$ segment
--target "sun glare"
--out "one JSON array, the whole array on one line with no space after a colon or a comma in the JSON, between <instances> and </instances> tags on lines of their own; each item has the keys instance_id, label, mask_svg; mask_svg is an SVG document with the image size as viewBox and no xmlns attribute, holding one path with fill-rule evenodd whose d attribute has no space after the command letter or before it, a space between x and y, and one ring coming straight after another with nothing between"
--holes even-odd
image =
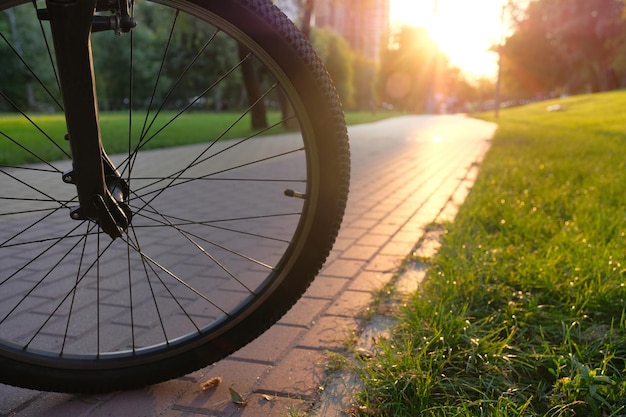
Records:
<instances>
[{"instance_id":1,"label":"sun glare","mask_svg":"<svg viewBox=\"0 0 626 417\"><path fill-rule=\"evenodd\" d=\"M497 71L497 57L495 53L488 51L490 47L500 41L502 34L501 14L502 4L507 0L482 0L478 2L463 0L391 0L391 19L393 25L407 24L424 27L439 46L442 51L449 57L451 64L460 68L471 78L484 77L494 77Z\"/></svg>"}]
</instances>

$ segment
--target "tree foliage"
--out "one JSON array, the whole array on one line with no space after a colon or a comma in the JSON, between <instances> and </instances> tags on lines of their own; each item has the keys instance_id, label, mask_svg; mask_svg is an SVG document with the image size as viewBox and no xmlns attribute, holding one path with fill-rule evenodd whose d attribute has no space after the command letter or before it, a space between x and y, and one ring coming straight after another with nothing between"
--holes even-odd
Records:
<instances>
[{"instance_id":1,"label":"tree foliage","mask_svg":"<svg viewBox=\"0 0 626 417\"><path fill-rule=\"evenodd\" d=\"M221 32L190 16L182 14L178 16L171 10L156 6L150 3L142 3L140 7L136 7L135 16L142 26L133 32L134 53L133 60L133 101L137 106L144 107L149 105L153 93L155 103L165 99L165 107L177 107L199 98L198 95L206 91L217 78L224 74L238 62L237 45ZM103 108L113 110L125 107L128 99L130 48L119 43L131 43L131 36L117 36L112 32L95 33L92 37L99 95ZM210 109L221 110L225 105L221 99L225 88L235 89L241 96L241 76L237 74L227 79L224 85L218 84L202 98L201 103L211 103ZM239 100L228 105L240 105L243 101ZM174 29L170 38L170 30Z\"/></svg>"},{"instance_id":2,"label":"tree foliage","mask_svg":"<svg viewBox=\"0 0 626 417\"><path fill-rule=\"evenodd\" d=\"M575 93L589 91L603 91L621 86L621 81L626 75L626 67L619 59L624 51L624 41L626 37L626 25L623 0L532 0L522 13L512 13L515 18L514 32L501 47L503 75L505 90L509 95L516 97L533 97L558 92Z\"/></svg>"},{"instance_id":3,"label":"tree foliage","mask_svg":"<svg viewBox=\"0 0 626 417\"><path fill-rule=\"evenodd\" d=\"M442 77L448 65L447 59L427 33L425 29L409 26L405 26L393 36L389 48L382 53L380 94L383 99L397 108L406 111L419 112L433 110L433 102L435 94L440 93Z\"/></svg>"},{"instance_id":4,"label":"tree foliage","mask_svg":"<svg viewBox=\"0 0 626 417\"><path fill-rule=\"evenodd\" d=\"M343 105L349 108L354 107L354 70L353 65L354 59L354 54L346 40L331 29L327 28L316 28L312 31L311 40L313 46L325 65L336 86Z\"/></svg>"},{"instance_id":5,"label":"tree foliage","mask_svg":"<svg viewBox=\"0 0 626 417\"><path fill-rule=\"evenodd\" d=\"M53 86L56 82L54 74L42 68L49 68L51 58L46 49L37 39L41 32L33 7L20 7L0 12L0 32L3 36L0 40L0 90L5 99L0 99L0 110L12 110L33 108L39 110L55 109L55 101L60 99L59 95L41 88L40 83L36 82L37 78L46 84ZM17 59L18 55L29 56L28 62L24 63Z\"/></svg>"},{"instance_id":6,"label":"tree foliage","mask_svg":"<svg viewBox=\"0 0 626 417\"><path fill-rule=\"evenodd\" d=\"M240 61L236 43L222 32L195 18L143 1L134 11L140 26L129 35L118 36L110 31L91 34L99 104L101 110L116 110L127 108L130 102L137 108L146 108L154 102L166 109L192 104L219 111L224 108L248 106L241 71L231 71ZM47 22L40 26L32 5L26 5L0 12L0 88L5 100L0 95L0 110L15 110L16 106L25 111L53 111L61 108L54 105L54 99L59 100L60 94L52 67L53 57L48 53L42 31L51 43ZM220 84L214 85L215 80L229 73ZM131 41L134 46L131 59ZM131 96L130 86L131 78L133 87Z\"/></svg>"}]
</instances>

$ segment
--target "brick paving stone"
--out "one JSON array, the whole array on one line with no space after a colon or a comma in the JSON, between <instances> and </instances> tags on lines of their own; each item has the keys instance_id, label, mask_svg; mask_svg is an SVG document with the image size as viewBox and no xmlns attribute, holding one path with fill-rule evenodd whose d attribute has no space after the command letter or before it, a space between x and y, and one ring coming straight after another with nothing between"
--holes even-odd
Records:
<instances>
[{"instance_id":1,"label":"brick paving stone","mask_svg":"<svg viewBox=\"0 0 626 417\"><path fill-rule=\"evenodd\" d=\"M378 221L382 218L387 214L388 214L388 211L381 208L375 207L367 211L360 216L363 219L368 220L373 219Z\"/></svg>"},{"instance_id":2,"label":"brick paving stone","mask_svg":"<svg viewBox=\"0 0 626 417\"><path fill-rule=\"evenodd\" d=\"M368 292L375 292L381 288L391 280L393 274L389 272L363 271L352 281L348 289L355 291Z\"/></svg>"},{"instance_id":3,"label":"brick paving stone","mask_svg":"<svg viewBox=\"0 0 626 417\"><path fill-rule=\"evenodd\" d=\"M267 417L271 416L282 417L286 417L292 415L306 415L306 412L312 407L313 403L311 400L302 400L297 398L279 397L271 394L261 393L255 393L250 400L247 406L242 408L236 416L239 417Z\"/></svg>"},{"instance_id":4,"label":"brick paving stone","mask_svg":"<svg viewBox=\"0 0 626 417\"><path fill-rule=\"evenodd\" d=\"M107 401L89 413L89 417L108 417L113 416L136 417L152 417L160 414L160 411L171 407L183 393L196 389L197 385L183 380L174 380L164 383L154 385L141 390L135 390L117 393L111 400ZM69 417L73 414L65 414L64 417Z\"/></svg>"},{"instance_id":5,"label":"brick paving stone","mask_svg":"<svg viewBox=\"0 0 626 417\"><path fill-rule=\"evenodd\" d=\"M45 393L32 402L26 404L23 408L19 407L18 410L7 414L7 416L14 417L42 416L49 417L64 417L88 415L100 406L105 402L98 396L77 396L65 394L49 393Z\"/></svg>"},{"instance_id":6,"label":"brick paving stone","mask_svg":"<svg viewBox=\"0 0 626 417\"><path fill-rule=\"evenodd\" d=\"M349 239L341 237L340 237L338 238L337 238L333 247L333 252L340 253L354 243L354 239Z\"/></svg>"},{"instance_id":7,"label":"brick paving stone","mask_svg":"<svg viewBox=\"0 0 626 417\"><path fill-rule=\"evenodd\" d=\"M357 239L361 237L370 231L366 228L365 228L346 227L340 231L340 236L343 238L350 238Z\"/></svg>"},{"instance_id":8,"label":"brick paving stone","mask_svg":"<svg viewBox=\"0 0 626 417\"><path fill-rule=\"evenodd\" d=\"M376 252L378 252L379 248L374 246L358 245L352 245L349 249L345 251L341 254L341 258L344 259L369 260Z\"/></svg>"},{"instance_id":9,"label":"brick paving stone","mask_svg":"<svg viewBox=\"0 0 626 417\"><path fill-rule=\"evenodd\" d=\"M225 359L205 369L204 374L204 379L199 381L176 400L175 405L179 410L185 408L204 409L210 412L222 413L226 410L236 411L238 407L233 403L229 388L233 389L245 399L251 396L261 380L273 369L271 365L247 362L229 359ZM212 378L221 378L221 382L216 386L203 391L202 384Z\"/></svg>"},{"instance_id":10,"label":"brick paving stone","mask_svg":"<svg viewBox=\"0 0 626 417\"><path fill-rule=\"evenodd\" d=\"M329 350L336 350L341 348L346 340L354 333L358 326L358 322L354 317L322 316L298 343L297 347L302 348Z\"/></svg>"},{"instance_id":11,"label":"brick paving stone","mask_svg":"<svg viewBox=\"0 0 626 417\"><path fill-rule=\"evenodd\" d=\"M325 312L326 315L333 315L347 317L357 317L360 313L364 311L371 301L372 295L371 291L360 291L346 290L337 298Z\"/></svg>"},{"instance_id":12,"label":"brick paving stone","mask_svg":"<svg viewBox=\"0 0 626 417\"><path fill-rule=\"evenodd\" d=\"M390 238L385 235L381 235L370 233L359 239L356 243L357 245L372 246L379 248L383 246Z\"/></svg>"},{"instance_id":13,"label":"brick paving stone","mask_svg":"<svg viewBox=\"0 0 626 417\"><path fill-rule=\"evenodd\" d=\"M230 358L239 359L247 359L259 361L265 361L269 363L274 363L291 347L300 336L306 332L306 328L300 328L292 326L286 326L281 324L277 324L268 330L253 342L245 347L234 353Z\"/></svg>"},{"instance_id":14,"label":"brick paving stone","mask_svg":"<svg viewBox=\"0 0 626 417\"><path fill-rule=\"evenodd\" d=\"M0 416L7 416L18 407L28 404L45 394L38 391L26 389L0 384Z\"/></svg>"},{"instance_id":15,"label":"brick paving stone","mask_svg":"<svg viewBox=\"0 0 626 417\"><path fill-rule=\"evenodd\" d=\"M348 279L329 276L318 276L313 282L307 291L305 296L309 297L327 299L332 299L346 286L349 281Z\"/></svg>"},{"instance_id":16,"label":"brick paving stone","mask_svg":"<svg viewBox=\"0 0 626 417\"><path fill-rule=\"evenodd\" d=\"M341 250L336 249L331 251L326 260L327 265L328 264L339 258L343 249ZM346 247L349 247L352 243L351 241Z\"/></svg>"},{"instance_id":17,"label":"brick paving stone","mask_svg":"<svg viewBox=\"0 0 626 417\"><path fill-rule=\"evenodd\" d=\"M267 378L263 380L263 388L264 392L273 393L280 393L280 395L298 399L309 400L315 399L324 376L326 360L326 354L318 350L295 348L272 370Z\"/></svg>"},{"instance_id":18,"label":"brick paving stone","mask_svg":"<svg viewBox=\"0 0 626 417\"><path fill-rule=\"evenodd\" d=\"M407 255L401 256L397 255L397 256L379 254L372 259L365 267L365 271L372 271L385 272L392 271L399 267L403 259Z\"/></svg>"},{"instance_id":19,"label":"brick paving stone","mask_svg":"<svg viewBox=\"0 0 626 417\"><path fill-rule=\"evenodd\" d=\"M324 267L320 273L321 276L328 276L350 278L354 277L357 272L362 268L364 263L362 261L350 260L337 259Z\"/></svg>"},{"instance_id":20,"label":"brick paving stone","mask_svg":"<svg viewBox=\"0 0 626 417\"><path fill-rule=\"evenodd\" d=\"M378 224L380 221L380 219L367 219L362 217L358 217L353 221L346 224L350 227L361 228L369 229L374 226Z\"/></svg>"},{"instance_id":21,"label":"brick paving stone","mask_svg":"<svg viewBox=\"0 0 626 417\"><path fill-rule=\"evenodd\" d=\"M305 294L277 324L282 324L307 328L309 327L314 319L320 312L324 311L331 302L330 300L312 298L305 293Z\"/></svg>"},{"instance_id":22,"label":"brick paving stone","mask_svg":"<svg viewBox=\"0 0 626 417\"><path fill-rule=\"evenodd\" d=\"M384 255L401 256L403 257L408 255L414 245L408 242L396 242L394 241L387 244L381 248L379 254Z\"/></svg>"},{"instance_id":23,"label":"brick paving stone","mask_svg":"<svg viewBox=\"0 0 626 417\"><path fill-rule=\"evenodd\" d=\"M371 229L369 233L386 236L391 236L395 234L399 229L401 225L395 224L380 224Z\"/></svg>"}]
</instances>

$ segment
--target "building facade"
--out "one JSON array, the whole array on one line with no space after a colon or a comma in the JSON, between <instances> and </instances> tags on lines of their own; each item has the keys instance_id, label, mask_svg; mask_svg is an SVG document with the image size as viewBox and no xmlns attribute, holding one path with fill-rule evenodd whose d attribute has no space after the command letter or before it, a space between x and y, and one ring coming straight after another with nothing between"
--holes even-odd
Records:
<instances>
[{"instance_id":1,"label":"building facade","mask_svg":"<svg viewBox=\"0 0 626 417\"><path fill-rule=\"evenodd\" d=\"M388 38L390 28L389 17L389 0L315 0L315 10L314 25L318 27L329 27L344 37L354 51L374 60L379 61L381 49Z\"/></svg>"}]
</instances>

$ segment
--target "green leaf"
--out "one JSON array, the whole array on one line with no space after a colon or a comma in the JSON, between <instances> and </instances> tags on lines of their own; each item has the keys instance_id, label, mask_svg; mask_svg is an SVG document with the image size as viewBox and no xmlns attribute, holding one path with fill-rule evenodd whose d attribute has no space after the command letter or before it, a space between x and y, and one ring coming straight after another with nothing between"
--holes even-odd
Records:
<instances>
[{"instance_id":1,"label":"green leaf","mask_svg":"<svg viewBox=\"0 0 626 417\"><path fill-rule=\"evenodd\" d=\"M248 401L243 398L239 393L232 388L229 387L229 391L231 396L231 401L238 406L242 407L247 405Z\"/></svg>"}]
</instances>

